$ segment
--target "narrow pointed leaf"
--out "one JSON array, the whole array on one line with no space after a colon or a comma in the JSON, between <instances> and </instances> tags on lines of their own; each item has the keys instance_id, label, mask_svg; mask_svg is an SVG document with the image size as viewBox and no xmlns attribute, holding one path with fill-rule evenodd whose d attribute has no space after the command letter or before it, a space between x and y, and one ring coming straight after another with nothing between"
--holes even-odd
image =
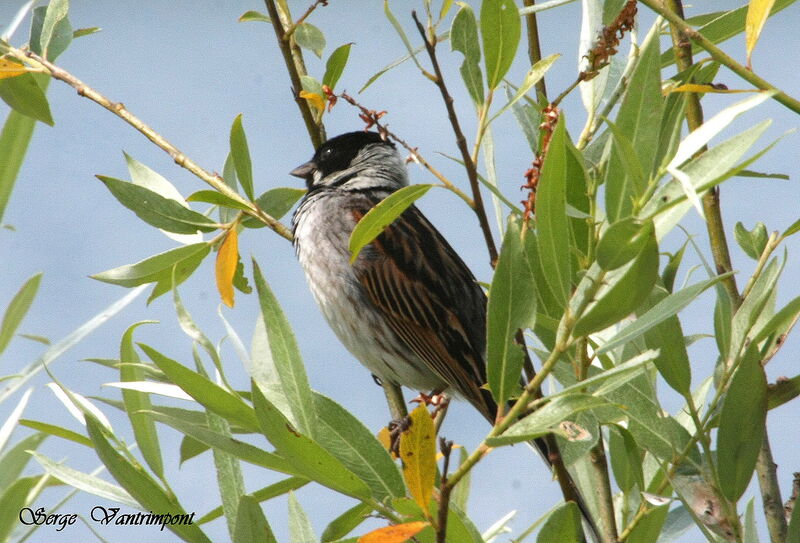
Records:
<instances>
[{"instance_id":1,"label":"narrow pointed leaf","mask_svg":"<svg viewBox=\"0 0 800 543\"><path fill-rule=\"evenodd\" d=\"M535 282L524 253L519 220L511 219L508 225L490 290L487 312L487 364L488 384L497 405L504 405L519 389L519 376L522 368L523 354L521 347L514 342L514 337L518 329L533 328L536 314L536 295Z\"/></svg>"},{"instance_id":2,"label":"narrow pointed leaf","mask_svg":"<svg viewBox=\"0 0 800 543\"><path fill-rule=\"evenodd\" d=\"M484 0L481 5L480 16L480 26L484 52L488 88L493 89L497 87L509 69L515 57L521 34L521 21L515 3L511 0Z\"/></svg>"},{"instance_id":3,"label":"narrow pointed leaf","mask_svg":"<svg viewBox=\"0 0 800 543\"><path fill-rule=\"evenodd\" d=\"M199 230L205 232L211 232L217 228L216 223L201 214L186 208L174 200L166 198L158 193L138 185L109 177L103 176L97 176L107 187L122 205L133 211L139 218L151 225L164 230L180 234L194 234Z\"/></svg>"},{"instance_id":4,"label":"narrow pointed leaf","mask_svg":"<svg viewBox=\"0 0 800 543\"><path fill-rule=\"evenodd\" d=\"M326 69L322 79L322 83L332 89L334 89L344 70L348 60L352 43L348 43L339 47L331 54L326 63Z\"/></svg>"},{"instance_id":5,"label":"narrow pointed leaf","mask_svg":"<svg viewBox=\"0 0 800 543\"><path fill-rule=\"evenodd\" d=\"M180 282L191 274L210 250L210 246L206 243L199 243L190 245L178 247L153 256L136 263L117 267L91 276L93 279L126 287L132 287L148 283L161 281L167 279L171 280L173 267L177 266L176 273L176 282Z\"/></svg>"},{"instance_id":6,"label":"narrow pointed leaf","mask_svg":"<svg viewBox=\"0 0 800 543\"><path fill-rule=\"evenodd\" d=\"M230 133L230 149L234 164L238 180L248 198L252 200L254 196L251 159L248 145L242 122L242 116L240 113L235 119L232 125Z\"/></svg>"},{"instance_id":7,"label":"narrow pointed leaf","mask_svg":"<svg viewBox=\"0 0 800 543\"><path fill-rule=\"evenodd\" d=\"M760 34L774 4L776 0L751 0L749 1L745 27L745 39L747 55L747 64L750 65L752 53L758 41Z\"/></svg>"},{"instance_id":8,"label":"narrow pointed leaf","mask_svg":"<svg viewBox=\"0 0 800 543\"><path fill-rule=\"evenodd\" d=\"M361 524L367 520L373 509L369 504L359 503L346 511L337 517L328 524L322 534L321 539L322 542L332 542L337 541L345 537Z\"/></svg>"},{"instance_id":9,"label":"narrow pointed leaf","mask_svg":"<svg viewBox=\"0 0 800 543\"><path fill-rule=\"evenodd\" d=\"M39 85L32 74L27 73L11 78L0 79L0 98L11 108L21 114L49 125L54 125L49 105L43 89Z\"/></svg>"},{"instance_id":10,"label":"narrow pointed leaf","mask_svg":"<svg viewBox=\"0 0 800 543\"><path fill-rule=\"evenodd\" d=\"M306 190L283 187L279 187L267 191L256 199L256 204L266 213L276 219L279 219L286 215L300 198L305 194ZM267 225L258 219L251 216L247 216L242 220L242 225L249 228L261 228Z\"/></svg>"},{"instance_id":11,"label":"narrow pointed leaf","mask_svg":"<svg viewBox=\"0 0 800 543\"><path fill-rule=\"evenodd\" d=\"M294 543L316 543L318 540L311 525L310 520L297 499L294 492L290 492L288 496L289 522L289 528L290 540Z\"/></svg>"},{"instance_id":12,"label":"narrow pointed leaf","mask_svg":"<svg viewBox=\"0 0 800 543\"><path fill-rule=\"evenodd\" d=\"M767 406L767 383L765 374L760 362L759 351L752 345L743 358L731 381L720 415L720 424L717 441L718 472L721 492L734 503L742 496L752 477L765 429Z\"/></svg>"},{"instance_id":13,"label":"narrow pointed leaf","mask_svg":"<svg viewBox=\"0 0 800 543\"><path fill-rule=\"evenodd\" d=\"M16 111L10 111L0 134L0 224L14 185L23 161L35 127L35 120Z\"/></svg>"},{"instance_id":14,"label":"narrow pointed leaf","mask_svg":"<svg viewBox=\"0 0 800 543\"><path fill-rule=\"evenodd\" d=\"M453 20L450 31L451 43L451 50L463 52L464 58L460 68L460 72L465 85L473 101L478 105L482 105L484 101L484 93L483 78L480 66L481 55L478 34L477 22L472 8L468 4L463 4Z\"/></svg>"},{"instance_id":15,"label":"narrow pointed leaf","mask_svg":"<svg viewBox=\"0 0 800 543\"><path fill-rule=\"evenodd\" d=\"M355 262L362 248L371 242L412 204L434 186L429 184L415 184L400 189L390 195L371 209L359 220L350 236L349 248L351 255L351 262Z\"/></svg>"},{"instance_id":16,"label":"narrow pointed leaf","mask_svg":"<svg viewBox=\"0 0 800 543\"><path fill-rule=\"evenodd\" d=\"M40 272L28 279L17 292L5 310L0 328L0 354L4 351L13 337L15 332L29 309L38 290L42 275Z\"/></svg>"},{"instance_id":17,"label":"narrow pointed leaf","mask_svg":"<svg viewBox=\"0 0 800 543\"><path fill-rule=\"evenodd\" d=\"M233 537L234 543L278 543L258 502L252 495L243 495L239 501L235 524L236 528Z\"/></svg>"},{"instance_id":18,"label":"narrow pointed leaf","mask_svg":"<svg viewBox=\"0 0 800 543\"><path fill-rule=\"evenodd\" d=\"M264 372L277 378L275 384L280 387L291 411L292 419L302 433L315 438L317 423L313 397L295 335L278 302L262 274L259 265L253 260L254 279L258 293L263 324L266 330L269 351L271 356L268 360L271 368L264 368Z\"/></svg>"},{"instance_id":19,"label":"narrow pointed leaf","mask_svg":"<svg viewBox=\"0 0 800 543\"><path fill-rule=\"evenodd\" d=\"M548 543L557 541L560 543L579 543L584 541L583 532L581 528L580 515L580 511L574 502L567 502L551 513L540 530L537 536L537 543Z\"/></svg>"},{"instance_id":20,"label":"narrow pointed leaf","mask_svg":"<svg viewBox=\"0 0 800 543\"><path fill-rule=\"evenodd\" d=\"M238 235L236 229L234 228L229 230L222 243L219 248L216 260L215 271L216 285L222 301L229 307L234 307L234 297L233 280L239 260L238 245Z\"/></svg>"}]
</instances>

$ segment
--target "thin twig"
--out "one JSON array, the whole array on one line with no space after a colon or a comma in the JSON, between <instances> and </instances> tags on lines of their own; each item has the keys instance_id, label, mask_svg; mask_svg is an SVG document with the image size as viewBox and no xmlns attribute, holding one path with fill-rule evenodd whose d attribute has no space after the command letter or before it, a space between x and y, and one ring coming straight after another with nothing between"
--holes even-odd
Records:
<instances>
[{"instance_id":1,"label":"thin twig","mask_svg":"<svg viewBox=\"0 0 800 543\"><path fill-rule=\"evenodd\" d=\"M453 446L453 442L449 441L444 438L440 438L440 450L444 458L443 462L443 466L441 474L439 507L438 514L438 524L436 528L436 543L445 543L446 541L448 512L451 493L454 486L448 484L448 474L450 458Z\"/></svg>"},{"instance_id":2,"label":"thin twig","mask_svg":"<svg viewBox=\"0 0 800 543\"><path fill-rule=\"evenodd\" d=\"M542 59L537 18L535 13L530 13L525 17L528 40L528 54L531 65L532 66ZM544 75L536 84L535 86L539 100L547 101L547 93ZM535 0L523 0L523 6L528 7L535 5Z\"/></svg>"},{"instance_id":3,"label":"thin twig","mask_svg":"<svg viewBox=\"0 0 800 543\"><path fill-rule=\"evenodd\" d=\"M158 147L167 152L178 165L186 169L219 192L236 201L247 206L247 213L258 218L274 231L286 239L291 241L293 237L291 231L279 221L264 212L253 203L245 199L226 184L220 176L204 169L188 157L176 147L140 119L134 115L120 102L114 102L80 80L70 73L31 51L24 51L14 48L10 48L11 54L20 59L27 59L44 68L51 77L67 84L75 89L79 95L89 99L116 115L140 132Z\"/></svg>"},{"instance_id":4,"label":"thin twig","mask_svg":"<svg viewBox=\"0 0 800 543\"><path fill-rule=\"evenodd\" d=\"M309 104L306 100L300 97L300 92L302 88L300 77L306 74L305 66L302 58L302 54L292 39L286 38L286 31L283 20L274 0L265 0L270 19L292 84L291 92L303 119L308 133L314 147L318 148L326 139L324 125L316 120Z\"/></svg>"},{"instance_id":5,"label":"thin twig","mask_svg":"<svg viewBox=\"0 0 800 543\"><path fill-rule=\"evenodd\" d=\"M435 44L430 41L424 27L417 17L416 12L412 10L412 17L422 38L433 67L435 76L435 82L440 91L447 110L449 119L455 135L457 145L466 169L475 204L474 209L484 236L488 252L492 263L496 262L498 254L484 206L480 190L476 166L470 154L465 137L461 128L453 105L454 101L447 88L436 55Z\"/></svg>"},{"instance_id":6,"label":"thin twig","mask_svg":"<svg viewBox=\"0 0 800 543\"><path fill-rule=\"evenodd\" d=\"M316 0L297 21L294 22L286 31L282 39L287 41L293 35L296 30L311 14L319 5L327 6L328 0Z\"/></svg>"}]
</instances>

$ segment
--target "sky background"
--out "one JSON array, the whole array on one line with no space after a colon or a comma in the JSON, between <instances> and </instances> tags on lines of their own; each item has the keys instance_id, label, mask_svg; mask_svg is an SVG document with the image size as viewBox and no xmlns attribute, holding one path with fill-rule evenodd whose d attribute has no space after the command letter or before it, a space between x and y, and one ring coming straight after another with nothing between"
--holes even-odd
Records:
<instances>
[{"instance_id":1,"label":"sky background","mask_svg":"<svg viewBox=\"0 0 800 543\"><path fill-rule=\"evenodd\" d=\"M119 101L206 169L221 172L227 152L231 121L241 112L250 147L257 193L279 186L302 186L286 172L308 159L313 150L290 94L290 85L270 26L258 22L238 23L236 18L248 9L265 10L259 1L105 2L73 0L69 15L73 28L100 26L103 32L74 41L57 63L114 101ZM206 187L128 125L60 82L53 82L48 94L56 126L38 125L3 221L15 230L0 229L0 309L4 307L28 276L44 271L40 293L19 331L59 340L126 293L125 289L91 280L88 275L154 255L177 245L117 203L95 174L128 179L123 150L165 176L185 195ZM239 244L244 259L255 256L294 327L313 387L336 400L376 432L389 418L381 389L334 337L315 306L290 244L267 229L244 231ZM154 318L161 324L139 327L135 337L174 359L191 365L191 342L180 330L168 295L146 307L144 295L53 364L51 369L66 385L82 394L118 397L120 392L101 386L119 376L83 359L118 357L120 336L131 323ZM390 129L413 145L445 175L468 186L461 169L436 153L458 154L437 89L409 62L391 71L357 98L369 107L386 111ZM469 514L482 531L513 509L520 511L511 526L517 535L559 500L557 487L533 453L521 445L491 453L473 472ZM766 220L768 230L783 230L800 215L798 134L791 134L751 169L790 174L791 181L735 178L722 186L722 207L741 287L755 264L734 245L732 233L736 220L751 228L756 220ZM402 44L384 16L381 1L332 1L309 19L328 37L324 58L342 43L353 42L349 63L337 88L355 93L371 75L404 53ZM756 72L799 97L800 84L793 60L800 56L800 10L796 4L768 22L753 61ZM491 279L486 250L473 214L449 192L432 190L419 204L483 282ZM220 503L210 454L205 454L178 467L179 434L161 427L160 436L171 484L187 510L201 515ZM551 95L566 87L576 76L580 2L540 14L543 54L563 53L546 78ZM523 199L518 189L532 157L512 115L506 114L493 125L500 188L513 200ZM214 343L225 337L210 259L180 289L184 304ZM796 401L770 412L769 427L784 494L790 489L791 473L800 469L797 441L800 425ZM297 492L319 536L328 522L352 505L352 501L315 486ZM442 434L472 450L489 429L480 416L465 404L452 405ZM44 385L49 379L40 374L25 416L83 431ZM443 43L439 53L468 139L475 133L472 107L457 72L462 57ZM773 101L743 116L732 128L739 131L769 117L775 120L762 143L800 125L800 118ZM86 449L51 437L40 451L81 471L92 471L100 462ZM14 373L43 354L43 345L17 337L0 359L0 375ZM236 309L221 309L248 345L258 310L257 298L237 293ZM789 261L778 291L778 306L800 294L800 248L797 236L788 243ZM710 294L682 313L685 334L712 333ZM109 541L173 541L173 534L143 527L120 529L99 527ZM769 379L798 374L798 338L794 336L768 368ZM342 103L325 117L329 136L363 128L354 110ZM708 374L717 356L712 340L702 340L691 348L696 383ZM279 540L287 542L285 498L267 502L264 510ZM227 375L236 387L248 388L248 377L229 342L222 348ZM28 541L89 540L89 530L76 524L58 535L44 528ZM563 104L571 131L578 134L585 114L576 92ZM112 503L81 493L62 510L87 515L92 506ZM248 492L278 479L243 464ZM410 6L422 9L422 2L392 2L393 10L411 35ZM110 407L103 407L118 434L133 441L127 421ZM742 98L735 95L705 99L706 116ZM22 1L1 0L0 28L5 28ZM694 213L683 224L705 246L705 227ZM203 527L215 542L229 537L223 520ZM737 7L740 3L705 0L701 12ZM727 41L724 48L738 59L744 59L743 39ZM321 79L325 64L306 52L309 72ZM734 89L745 86L732 74L722 71L717 80ZM47 491L37 504L46 507L58 500L64 490ZM665 241L661 251L677 248L686 238L676 232ZM428 173L412 165L411 182L432 182ZM522 61L514 65L508 79L519 82L527 68ZM0 421L6 420L19 394L0 406ZM17 46L27 39L27 21L11 41ZM694 254L680 270L679 281L698 260ZM296 16L309 2L290 2ZM652 18L643 5L645 34ZM9 110L0 102L0 120ZM698 532L681 540L697 541Z\"/></svg>"}]
</instances>

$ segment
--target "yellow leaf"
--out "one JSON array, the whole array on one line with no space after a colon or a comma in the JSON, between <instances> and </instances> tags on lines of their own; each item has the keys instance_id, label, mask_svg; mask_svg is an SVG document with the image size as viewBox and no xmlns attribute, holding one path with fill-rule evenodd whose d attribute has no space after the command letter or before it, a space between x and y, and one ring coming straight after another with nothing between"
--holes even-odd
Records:
<instances>
[{"instance_id":1,"label":"yellow leaf","mask_svg":"<svg viewBox=\"0 0 800 543\"><path fill-rule=\"evenodd\" d=\"M391 433L387 427L383 427L378 433L377 436L378 441L381 443L386 450L391 452Z\"/></svg>"},{"instance_id":2,"label":"yellow leaf","mask_svg":"<svg viewBox=\"0 0 800 543\"><path fill-rule=\"evenodd\" d=\"M759 89L727 89L722 86L718 86L706 84L684 84L672 88L667 92L683 92L706 93L712 93L729 94L738 93L759 92Z\"/></svg>"},{"instance_id":3,"label":"yellow leaf","mask_svg":"<svg viewBox=\"0 0 800 543\"><path fill-rule=\"evenodd\" d=\"M773 6L775 0L750 0L747 13L745 29L747 58L747 66L751 68L751 58L752 52L759 38L760 34Z\"/></svg>"},{"instance_id":4,"label":"yellow leaf","mask_svg":"<svg viewBox=\"0 0 800 543\"><path fill-rule=\"evenodd\" d=\"M313 93L303 90L299 92L299 96L307 101L313 107L319 111L323 111L325 106L325 99L321 95L317 93Z\"/></svg>"},{"instance_id":5,"label":"yellow leaf","mask_svg":"<svg viewBox=\"0 0 800 543\"><path fill-rule=\"evenodd\" d=\"M375 530L364 535L358 539L358 543L403 543L418 533L430 524L427 522L418 521L386 527Z\"/></svg>"},{"instance_id":6,"label":"yellow leaf","mask_svg":"<svg viewBox=\"0 0 800 543\"><path fill-rule=\"evenodd\" d=\"M236 269L238 261L238 237L235 228L231 228L228 232L219 249L216 260L215 271L217 288L223 302L230 307L234 307L234 300L233 279Z\"/></svg>"},{"instance_id":7,"label":"yellow leaf","mask_svg":"<svg viewBox=\"0 0 800 543\"><path fill-rule=\"evenodd\" d=\"M7 78L15 77L23 74L27 71L24 65L9 59L5 58L0 58L0 79Z\"/></svg>"},{"instance_id":8,"label":"yellow leaf","mask_svg":"<svg viewBox=\"0 0 800 543\"><path fill-rule=\"evenodd\" d=\"M400 455L402 462L402 470L404 479L412 497L419 506L427 513L435 482L436 470L436 440L434 424L430 414L424 406L420 405L409 414L411 422L410 426L402 432L400 439Z\"/></svg>"}]
</instances>

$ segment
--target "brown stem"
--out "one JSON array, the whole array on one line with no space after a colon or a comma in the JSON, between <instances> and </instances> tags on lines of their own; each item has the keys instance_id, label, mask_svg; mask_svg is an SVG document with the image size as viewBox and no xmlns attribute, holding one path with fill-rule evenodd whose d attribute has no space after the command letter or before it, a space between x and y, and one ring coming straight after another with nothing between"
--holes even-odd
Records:
<instances>
[{"instance_id":1,"label":"brown stem","mask_svg":"<svg viewBox=\"0 0 800 543\"><path fill-rule=\"evenodd\" d=\"M319 147L326 139L324 126L316 121L310 106L306 100L300 97L300 92L302 88L300 77L306 74L305 66L302 57L302 53L287 33L283 20L274 0L265 0L270 19L292 84L292 94L303 119L310 138L315 148Z\"/></svg>"},{"instance_id":2,"label":"brown stem","mask_svg":"<svg viewBox=\"0 0 800 543\"><path fill-rule=\"evenodd\" d=\"M768 433L765 429L756 466L762 497L764 513L766 518L772 543L784 542L787 529L786 520L781 507L781 494L776 471L777 465L773 462ZM726 273L733 269L720 208L719 188L713 187L703 197L703 203L712 254L718 274ZM671 32L676 61L679 71L688 70L693 64L690 38L697 41L717 58L702 42L706 39L685 24L681 0L664 0L664 16L671 22ZM698 94L690 93L688 97L686 115L690 131L697 129L703 122L703 113ZM734 275L732 274L722 281L735 313L741 305L743 300L738 290ZM733 511L730 520L732 525L738 524L738 518ZM706 151L702 148L699 153Z\"/></svg>"},{"instance_id":3,"label":"brown stem","mask_svg":"<svg viewBox=\"0 0 800 543\"><path fill-rule=\"evenodd\" d=\"M597 444L590 450L590 461L592 468L592 472L594 479L594 485L598 500L601 535L603 543L616 543L618 539L618 535L616 523L607 462L602 436L601 434Z\"/></svg>"},{"instance_id":4,"label":"brown stem","mask_svg":"<svg viewBox=\"0 0 800 543\"><path fill-rule=\"evenodd\" d=\"M224 182L220 176L204 169L192 160L160 134L129 111L123 103L113 101L86 84L70 73L31 51L24 51L12 48L10 52L16 57L22 59L27 58L42 67L53 78L67 84L76 90L78 94L96 103L114 114L126 122L171 156L175 163L186 169L219 192L248 207L247 213L258 218L274 231L291 242L293 238L291 231L276 219L265 213L253 203L246 200Z\"/></svg>"},{"instance_id":5,"label":"brown stem","mask_svg":"<svg viewBox=\"0 0 800 543\"><path fill-rule=\"evenodd\" d=\"M542 59L537 19L535 13L530 13L525 17L528 40L528 54L531 65L535 64ZM539 99L547 101L547 92L544 76L535 85ZM523 0L523 6L528 7L535 5L535 0Z\"/></svg>"},{"instance_id":6,"label":"brown stem","mask_svg":"<svg viewBox=\"0 0 800 543\"><path fill-rule=\"evenodd\" d=\"M447 88L436 55L435 44L429 40L424 27L417 17L416 12L412 10L412 17L422 38L433 67L435 76L435 82L440 91L447 110L449 119L455 135L457 145L466 169L475 204L474 209L484 236L491 263L495 263L498 255L480 191L476 165L471 156L466 141L453 105L454 101Z\"/></svg>"},{"instance_id":7,"label":"brown stem","mask_svg":"<svg viewBox=\"0 0 800 543\"><path fill-rule=\"evenodd\" d=\"M441 475L439 507L438 512L438 524L436 527L436 543L445 543L446 541L448 512L451 493L454 486L449 485L447 476L448 472L453 443L440 437L440 450L444 457Z\"/></svg>"},{"instance_id":8,"label":"brown stem","mask_svg":"<svg viewBox=\"0 0 800 543\"><path fill-rule=\"evenodd\" d=\"M756 466L763 507L770 536L771 543L781 543L785 541L788 528L784 512L779 483L777 477L777 466L773 460L770 444L765 430L765 437L762 442Z\"/></svg>"}]
</instances>

